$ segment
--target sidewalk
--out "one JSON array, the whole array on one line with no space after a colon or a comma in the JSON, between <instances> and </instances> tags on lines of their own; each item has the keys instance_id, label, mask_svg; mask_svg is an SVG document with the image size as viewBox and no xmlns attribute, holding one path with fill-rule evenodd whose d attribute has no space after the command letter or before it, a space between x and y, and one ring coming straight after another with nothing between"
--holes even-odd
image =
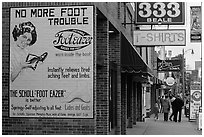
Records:
<instances>
[{"instance_id":1,"label":"sidewalk","mask_svg":"<svg viewBox=\"0 0 204 137\"><path fill-rule=\"evenodd\" d=\"M154 114L152 114L150 118L146 118L146 122L137 122L136 125L133 126L133 128L127 128L127 135L202 135L202 130L197 130L197 126L196 122L189 122L187 117L182 116L182 121L180 122L176 122L172 121L164 122L163 117L163 113L159 113L159 120L155 121L154 118Z\"/></svg>"}]
</instances>

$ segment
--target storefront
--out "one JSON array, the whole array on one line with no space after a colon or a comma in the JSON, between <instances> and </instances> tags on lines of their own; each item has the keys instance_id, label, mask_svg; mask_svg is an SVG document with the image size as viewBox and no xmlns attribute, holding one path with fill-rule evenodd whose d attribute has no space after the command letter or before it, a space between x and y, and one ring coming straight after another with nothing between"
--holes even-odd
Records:
<instances>
[{"instance_id":1,"label":"storefront","mask_svg":"<svg viewBox=\"0 0 204 137\"><path fill-rule=\"evenodd\" d=\"M131 33L134 26L123 26L124 23L132 20L129 15L134 15L130 4L122 3L72 3L64 2L54 3L50 2L46 3L30 2L20 3L16 2L8 3L4 2L2 6L2 44L2 61L2 88L2 134L55 134L59 135L66 134L98 135L117 134L126 134L126 128L131 127L138 121L143 121L146 116L145 99L147 93L150 101L153 83L148 85L148 77L154 77L149 67L139 54L130 41L133 39ZM13 58L12 50L13 46L18 38L21 34L17 35L18 32L24 30L32 33L33 46L30 46L28 56L21 54ZM19 59L16 57L22 57L29 66L27 70L19 73L11 73L15 67L12 66L13 61ZM148 104L149 108L152 105Z\"/></svg>"}]
</instances>

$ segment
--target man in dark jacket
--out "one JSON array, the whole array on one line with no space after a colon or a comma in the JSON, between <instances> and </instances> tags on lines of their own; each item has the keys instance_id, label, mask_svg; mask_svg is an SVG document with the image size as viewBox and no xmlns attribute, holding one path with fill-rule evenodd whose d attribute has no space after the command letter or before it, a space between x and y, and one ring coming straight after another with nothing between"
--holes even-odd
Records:
<instances>
[{"instance_id":1,"label":"man in dark jacket","mask_svg":"<svg viewBox=\"0 0 204 137\"><path fill-rule=\"evenodd\" d=\"M179 122L181 122L181 118L182 108L184 106L184 102L178 94L175 100L174 99L175 110L174 117L174 121L177 122L177 114L179 113L178 123Z\"/></svg>"}]
</instances>

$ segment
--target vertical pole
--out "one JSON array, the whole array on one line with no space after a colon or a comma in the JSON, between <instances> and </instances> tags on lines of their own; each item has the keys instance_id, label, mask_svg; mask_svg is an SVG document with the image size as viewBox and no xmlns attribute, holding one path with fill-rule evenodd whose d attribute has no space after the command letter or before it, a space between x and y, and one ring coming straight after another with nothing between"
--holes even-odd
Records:
<instances>
[{"instance_id":1,"label":"vertical pole","mask_svg":"<svg viewBox=\"0 0 204 137\"><path fill-rule=\"evenodd\" d=\"M173 77L173 74L172 73L174 72L170 71L169 72L169 77ZM168 92L168 95L170 95L170 90L172 94L173 89L172 86L171 88ZM169 50L168 52L169 60L171 60L171 55L173 55L169 53ZM169 24L168 27L169 29ZM172 52L172 51L171 50L171 52Z\"/></svg>"},{"instance_id":2,"label":"vertical pole","mask_svg":"<svg viewBox=\"0 0 204 137\"><path fill-rule=\"evenodd\" d=\"M137 6L136 8L136 2L134 2L134 25L136 25L136 10Z\"/></svg>"},{"instance_id":3,"label":"vertical pole","mask_svg":"<svg viewBox=\"0 0 204 137\"><path fill-rule=\"evenodd\" d=\"M185 64L184 59L184 48L182 51L183 58L182 56L182 97L184 101L185 86L185 81L184 76L185 78L185 72L184 74L185 69L184 66L185 68L184 62Z\"/></svg>"}]
</instances>

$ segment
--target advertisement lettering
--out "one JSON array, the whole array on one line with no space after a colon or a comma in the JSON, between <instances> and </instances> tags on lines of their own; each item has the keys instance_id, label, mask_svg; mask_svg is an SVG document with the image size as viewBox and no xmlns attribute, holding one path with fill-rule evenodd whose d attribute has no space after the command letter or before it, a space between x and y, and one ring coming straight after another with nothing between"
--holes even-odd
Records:
<instances>
[{"instance_id":1,"label":"advertisement lettering","mask_svg":"<svg viewBox=\"0 0 204 137\"><path fill-rule=\"evenodd\" d=\"M53 41L53 43L57 49L63 50L66 51L73 51L81 49L91 44L92 43L92 39L93 39L91 35L86 32L82 31L83 30L71 29L67 29L69 30L64 30L57 33L56 32L55 38L56 36L56 40Z\"/></svg>"},{"instance_id":2,"label":"advertisement lettering","mask_svg":"<svg viewBox=\"0 0 204 137\"><path fill-rule=\"evenodd\" d=\"M9 117L49 117L72 118L93 118L93 79L94 75L93 56L94 39L93 34L94 30L93 17L93 6L69 6L65 7L41 7L35 8L31 7L25 8L11 8L10 11L11 15L10 22L10 79L9 102Z\"/></svg>"},{"instance_id":3,"label":"advertisement lettering","mask_svg":"<svg viewBox=\"0 0 204 137\"><path fill-rule=\"evenodd\" d=\"M174 46L185 46L186 41L185 38L185 30L143 30L137 31L139 30L135 31L134 32L134 45L139 46L167 46L165 45Z\"/></svg>"}]
</instances>

